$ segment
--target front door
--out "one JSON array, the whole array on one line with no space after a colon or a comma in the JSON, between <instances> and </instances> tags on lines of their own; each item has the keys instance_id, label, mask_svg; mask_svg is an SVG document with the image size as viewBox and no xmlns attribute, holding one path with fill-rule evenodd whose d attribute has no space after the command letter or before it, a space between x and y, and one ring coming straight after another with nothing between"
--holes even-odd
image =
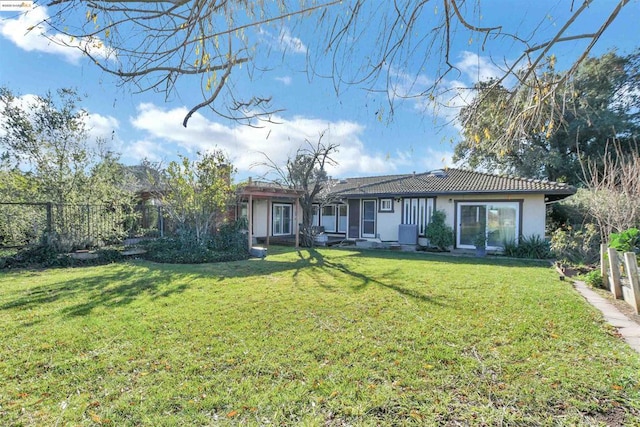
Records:
<instances>
[{"instance_id":1,"label":"front door","mask_svg":"<svg viewBox=\"0 0 640 427\"><path fill-rule=\"evenodd\" d=\"M362 237L369 238L375 238L376 229L375 225L376 219L376 200L362 200Z\"/></svg>"}]
</instances>

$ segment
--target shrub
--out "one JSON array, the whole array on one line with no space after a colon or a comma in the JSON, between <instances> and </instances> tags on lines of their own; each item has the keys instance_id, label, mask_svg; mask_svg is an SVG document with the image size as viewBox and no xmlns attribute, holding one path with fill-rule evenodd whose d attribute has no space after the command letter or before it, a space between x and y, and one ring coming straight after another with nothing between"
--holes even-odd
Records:
<instances>
[{"instance_id":1,"label":"shrub","mask_svg":"<svg viewBox=\"0 0 640 427\"><path fill-rule=\"evenodd\" d=\"M118 262L124 259L120 251L113 249L102 249L95 252L98 256L93 259L76 259L58 251L54 245L40 244L23 249L19 251L14 255L0 258L0 269L15 268L32 268L67 267L99 265Z\"/></svg>"},{"instance_id":2,"label":"shrub","mask_svg":"<svg viewBox=\"0 0 640 427\"><path fill-rule=\"evenodd\" d=\"M517 258L540 259L546 259L551 257L550 243L538 235L532 235L530 236L522 236L518 244L512 241L504 242L503 241L504 255Z\"/></svg>"},{"instance_id":3,"label":"shrub","mask_svg":"<svg viewBox=\"0 0 640 427\"><path fill-rule=\"evenodd\" d=\"M542 237L538 235L532 235L530 236L523 236L520 240L518 247L518 250L522 258L541 259L551 258L550 244Z\"/></svg>"},{"instance_id":4,"label":"shrub","mask_svg":"<svg viewBox=\"0 0 640 427\"><path fill-rule=\"evenodd\" d=\"M518 257L519 253L518 252L518 245L512 240L508 240L510 241L505 241L502 243L503 249L503 253L505 256L512 257Z\"/></svg>"},{"instance_id":5,"label":"shrub","mask_svg":"<svg viewBox=\"0 0 640 427\"><path fill-rule=\"evenodd\" d=\"M431 221L426 228L425 232L425 236L429 241L430 245L444 251L453 245L453 229L449 226L445 224L446 214L442 211L435 211L432 215Z\"/></svg>"},{"instance_id":6,"label":"shrub","mask_svg":"<svg viewBox=\"0 0 640 427\"><path fill-rule=\"evenodd\" d=\"M142 244L147 252L141 255L142 258L155 262L166 263L191 264L208 263L248 259L247 235L242 231L246 229L246 221L240 221L223 224L209 240L204 241L197 239L194 233L184 231L175 238L164 238L147 241Z\"/></svg>"},{"instance_id":7,"label":"shrub","mask_svg":"<svg viewBox=\"0 0 640 427\"><path fill-rule=\"evenodd\" d=\"M584 279L585 283L592 287L602 288L603 286L603 280L600 271L597 270L593 270L584 275Z\"/></svg>"},{"instance_id":8,"label":"shrub","mask_svg":"<svg viewBox=\"0 0 640 427\"><path fill-rule=\"evenodd\" d=\"M636 228L631 228L626 230L619 233L611 233L609 240L609 247L615 248L617 251L624 252L637 252L640 247L640 231Z\"/></svg>"},{"instance_id":9,"label":"shrub","mask_svg":"<svg viewBox=\"0 0 640 427\"><path fill-rule=\"evenodd\" d=\"M599 261L600 252L599 248L600 242L600 236L594 224L586 224L583 228L577 229L570 228L566 229L558 229L552 234L551 243L551 249L554 255L559 261L575 265L580 265L593 264Z\"/></svg>"}]
</instances>

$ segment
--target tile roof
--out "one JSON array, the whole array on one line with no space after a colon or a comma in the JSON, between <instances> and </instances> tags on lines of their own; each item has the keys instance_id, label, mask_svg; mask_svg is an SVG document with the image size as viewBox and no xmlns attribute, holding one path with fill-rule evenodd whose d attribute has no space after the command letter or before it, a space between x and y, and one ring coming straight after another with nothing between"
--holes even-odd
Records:
<instances>
[{"instance_id":1,"label":"tile roof","mask_svg":"<svg viewBox=\"0 0 640 427\"><path fill-rule=\"evenodd\" d=\"M334 195L345 196L379 196L402 195L430 195L488 193L526 193L567 196L575 193L576 189L568 184L542 180L528 179L512 176L484 173L452 168L447 169L415 174L396 175L360 178L350 178L338 181L331 190Z\"/></svg>"}]
</instances>

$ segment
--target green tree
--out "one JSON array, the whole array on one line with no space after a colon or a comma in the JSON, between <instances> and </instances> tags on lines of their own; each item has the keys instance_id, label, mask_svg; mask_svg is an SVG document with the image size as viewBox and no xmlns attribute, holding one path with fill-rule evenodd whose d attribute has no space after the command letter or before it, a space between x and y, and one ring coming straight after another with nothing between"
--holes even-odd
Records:
<instances>
[{"instance_id":1,"label":"green tree","mask_svg":"<svg viewBox=\"0 0 640 427\"><path fill-rule=\"evenodd\" d=\"M546 93L539 93L545 100L541 102L551 113L543 118L523 115L526 99L531 96L532 88L528 86L515 92L510 91L493 81L482 82L476 85L477 94L472 103L461 110L459 118L463 126L463 140L455 146L454 160L461 161L474 168L480 167L532 177L578 184L584 180L583 167L585 161L597 160L602 167L602 157L613 139L619 142L623 154L629 152L640 130L640 117L638 113L640 106L640 50L624 57L610 52L598 58L588 58L571 77L556 72L551 68L537 78L549 82L564 80L565 89L552 97L545 97ZM516 128L520 137L509 141L504 141L504 135L514 135L510 128Z\"/></svg>"},{"instance_id":2,"label":"green tree","mask_svg":"<svg viewBox=\"0 0 640 427\"><path fill-rule=\"evenodd\" d=\"M233 201L233 188L231 180L234 169L222 151L217 150L204 154L198 152L198 159L193 161L183 156L180 161L172 161L160 176L161 183L157 186L164 190L157 197L162 200L164 210L175 223L179 234L186 240L192 241L199 245L206 244L216 227L225 222L228 209Z\"/></svg>"},{"instance_id":3,"label":"green tree","mask_svg":"<svg viewBox=\"0 0 640 427\"><path fill-rule=\"evenodd\" d=\"M87 112L76 107L81 98L72 89L59 89L56 97L51 93L28 100L18 98L5 88L0 88L0 115L4 118L1 122L4 133L0 138L0 146L5 150L3 155L14 167L29 171L38 184L40 200L59 204L76 202L82 193L86 179L86 170L90 166L91 160L88 144L86 122Z\"/></svg>"},{"instance_id":4,"label":"green tree","mask_svg":"<svg viewBox=\"0 0 640 427\"><path fill-rule=\"evenodd\" d=\"M0 173L4 179L0 187L0 193L4 201L21 202L49 202L55 205L54 216L55 230L65 246L80 246L78 239L87 240L89 225L84 223L91 213L105 216L93 223L104 224L104 229L99 231L100 236L91 236L107 240L123 235L125 222L130 215L135 197L131 176L119 162L119 155L106 149L107 141L101 140L93 142L89 140L87 124L88 113L77 105L83 99L72 89L63 89L41 96L20 98L16 96L7 88L0 88L0 114L2 161ZM103 205L82 210L69 207L70 204Z\"/></svg>"}]
</instances>

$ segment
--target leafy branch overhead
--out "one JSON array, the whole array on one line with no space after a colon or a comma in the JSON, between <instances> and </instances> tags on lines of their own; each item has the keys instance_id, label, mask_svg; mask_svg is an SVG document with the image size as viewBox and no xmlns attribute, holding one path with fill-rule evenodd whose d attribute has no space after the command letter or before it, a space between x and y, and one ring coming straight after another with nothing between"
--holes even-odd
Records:
<instances>
[{"instance_id":1,"label":"leafy branch overhead","mask_svg":"<svg viewBox=\"0 0 640 427\"><path fill-rule=\"evenodd\" d=\"M461 109L458 119L463 126L463 139L455 148L454 160L465 162L471 167L482 167L527 176L580 184L583 179L583 163L593 161L602 168L602 155L612 148L611 141L616 140L620 145L621 154L628 154L640 132L640 49L623 57L611 51L600 57L586 59L571 76L566 72L559 72L550 66L531 83L513 92L494 80L477 83L476 96L470 105ZM555 94L544 89L540 93L536 87L537 83L548 86L562 82ZM531 97L545 110L544 115L528 107Z\"/></svg>"},{"instance_id":2,"label":"leafy branch overhead","mask_svg":"<svg viewBox=\"0 0 640 427\"><path fill-rule=\"evenodd\" d=\"M441 0L437 1L399 0L388 8L373 0L332 0L308 2L303 0L244 1L232 0L102 1L54 0L47 4L52 16L43 23L66 37L53 37L52 42L69 44L81 50L100 68L137 91L160 91L170 98L179 94L183 81L198 80L202 92L188 100L192 107L184 119L185 126L192 115L201 108L209 107L218 115L251 124L259 120L268 120L282 107L271 96L267 87L249 88L246 83L273 68L274 51L263 38L264 31L286 27L305 35L307 71L310 77L331 77L337 96L351 86L387 94L390 116L398 99L423 98L438 108L448 106L452 99L460 97L460 88L453 88L447 83L456 79L460 71L452 59L453 46L469 41L491 57L494 46L510 44L519 55L514 59L492 58L493 64L501 73L494 82L495 86L513 83L516 88L529 88L529 95L521 104L524 112L533 112L539 116L548 115L545 102L565 87L564 83L587 57L604 32L614 25L621 12L630 2L626 0L613 2L596 27L584 32L577 30L577 23L588 10L593 0L557 3L566 17L558 20L552 30L539 30L550 16L543 9L538 17L528 17L536 31L523 34L504 23L482 15L483 0ZM554 60L553 48L578 41L585 45L571 57L569 71L557 80L539 79L539 70ZM426 84L421 74L428 69L431 74ZM287 61L287 52L279 60Z\"/></svg>"}]
</instances>

